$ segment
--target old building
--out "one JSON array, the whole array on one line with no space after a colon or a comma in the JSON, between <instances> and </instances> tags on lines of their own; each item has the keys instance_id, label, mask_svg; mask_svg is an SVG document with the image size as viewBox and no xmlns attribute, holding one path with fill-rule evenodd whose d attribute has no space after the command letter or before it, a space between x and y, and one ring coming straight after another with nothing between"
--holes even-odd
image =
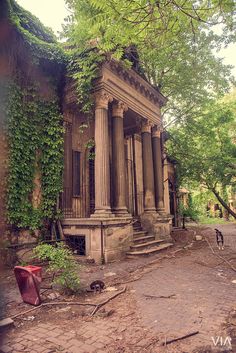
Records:
<instances>
[{"instance_id":1,"label":"old building","mask_svg":"<svg viewBox=\"0 0 236 353\"><path fill-rule=\"evenodd\" d=\"M166 211L164 201L163 162L161 140L161 108L166 102L165 97L132 69L126 70L118 62L113 61L103 64L93 89L94 105L93 119L87 124L85 117L77 108L76 97L68 85L66 89L64 106L65 136L65 154L64 187L61 202L64 218L62 223L64 234L80 246L84 245L84 253L97 260L102 258L106 261L113 260L125 254L151 253L169 245L162 242L169 239L171 217ZM138 221L141 224L139 241L134 241L134 224L137 230ZM95 150L88 148L88 143L93 138L95 143ZM88 158L91 153L95 152L95 160ZM82 129L86 123L88 128Z\"/></svg>"},{"instance_id":2,"label":"old building","mask_svg":"<svg viewBox=\"0 0 236 353\"><path fill-rule=\"evenodd\" d=\"M19 23L18 28L6 17L1 19L0 23L2 30L1 42L2 48L0 60L0 74L7 80L13 81L17 72L21 71L23 86L27 87L27 83L37 81L36 95L40 96L44 102L54 100L56 94L60 104L60 108L64 123L64 160L63 189L59 204L63 217L61 221L64 238L77 254L89 256L97 261L112 261L127 254L132 256L152 253L170 247L169 237L172 220L170 214L169 198L163 195L169 192L169 183L164 183L164 162L161 138L162 128L161 108L166 102L166 98L134 69L126 69L119 62L111 60L101 65L99 74L93 85L91 93L95 105L88 116L82 113L77 103L76 92L63 67L57 60L58 50L54 45L53 38L45 33L39 22L31 18L29 13L24 13L15 2L11 0L13 10L18 12ZM34 171L34 188L28 195L24 195L33 206L33 211L41 206L43 192L41 182L42 172ZM6 201L7 168L1 169L2 177L2 200L0 208L2 233L6 225ZM8 151L7 139L4 132L0 142L5 146L1 149L1 158L7 167ZM36 62L31 52L32 48L28 41L36 37L33 49L39 52ZM22 238L27 231L21 233L16 242L26 241ZM40 151L35 150L36 160ZM28 40L27 31L31 34ZM49 54L44 58L44 53Z\"/></svg>"}]
</instances>

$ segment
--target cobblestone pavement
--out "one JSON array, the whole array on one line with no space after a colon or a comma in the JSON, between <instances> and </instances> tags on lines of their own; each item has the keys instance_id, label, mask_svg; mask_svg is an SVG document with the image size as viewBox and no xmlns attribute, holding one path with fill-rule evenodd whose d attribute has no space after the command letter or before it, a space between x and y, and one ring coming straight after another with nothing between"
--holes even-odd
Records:
<instances>
[{"instance_id":1,"label":"cobblestone pavement","mask_svg":"<svg viewBox=\"0 0 236 353\"><path fill-rule=\"evenodd\" d=\"M201 246L196 243L195 247L179 252L175 257L164 259L150 267L150 271L136 273L133 282L128 283L126 292L110 302L93 317L76 315L73 308L43 308L43 316L34 312L35 320L30 323L17 320L18 325L6 334L0 348L0 353L52 353L56 352L71 353L175 353L186 353L201 352L195 348L202 346L212 346L212 337L222 336L226 338L227 332L223 324L229 313L235 305L235 295L236 283L231 282L236 279L236 273L213 254L207 244ZM234 240L236 236L235 226L222 225L218 227L224 232L226 247L224 251L217 250L213 231L209 229L204 232L209 238L216 252L228 259L235 258L236 245ZM166 340L181 336L194 331L200 331L196 336L163 347L159 345ZM64 318L62 315L64 310L68 314ZM149 261L155 260L157 257L150 257ZM236 346L232 351L236 353Z\"/></svg>"}]
</instances>

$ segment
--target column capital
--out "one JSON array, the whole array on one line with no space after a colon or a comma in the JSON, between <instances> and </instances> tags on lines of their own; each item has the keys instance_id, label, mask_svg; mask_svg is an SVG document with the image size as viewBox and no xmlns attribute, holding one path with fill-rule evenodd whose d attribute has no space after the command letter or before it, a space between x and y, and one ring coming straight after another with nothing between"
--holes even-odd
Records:
<instances>
[{"instance_id":1,"label":"column capital","mask_svg":"<svg viewBox=\"0 0 236 353\"><path fill-rule=\"evenodd\" d=\"M72 122L65 120L63 122L63 126L65 130L66 131L67 131L71 132L72 130Z\"/></svg>"},{"instance_id":2,"label":"column capital","mask_svg":"<svg viewBox=\"0 0 236 353\"><path fill-rule=\"evenodd\" d=\"M123 118L124 112L128 110L128 106L123 102L122 101L118 101L118 102L113 103L112 108L112 116L114 117L118 117Z\"/></svg>"},{"instance_id":3,"label":"column capital","mask_svg":"<svg viewBox=\"0 0 236 353\"><path fill-rule=\"evenodd\" d=\"M161 132L163 131L161 127L154 126L152 129L152 137L155 137L160 138L161 136Z\"/></svg>"},{"instance_id":4,"label":"column capital","mask_svg":"<svg viewBox=\"0 0 236 353\"><path fill-rule=\"evenodd\" d=\"M146 132L151 133L151 129L153 125L152 123L151 125L151 122L147 120L148 121L142 121L141 130L142 133Z\"/></svg>"},{"instance_id":5,"label":"column capital","mask_svg":"<svg viewBox=\"0 0 236 353\"><path fill-rule=\"evenodd\" d=\"M113 98L109 93L104 90L100 90L94 94L95 104L95 108L98 109L108 109L108 103L111 102L112 102Z\"/></svg>"}]
</instances>

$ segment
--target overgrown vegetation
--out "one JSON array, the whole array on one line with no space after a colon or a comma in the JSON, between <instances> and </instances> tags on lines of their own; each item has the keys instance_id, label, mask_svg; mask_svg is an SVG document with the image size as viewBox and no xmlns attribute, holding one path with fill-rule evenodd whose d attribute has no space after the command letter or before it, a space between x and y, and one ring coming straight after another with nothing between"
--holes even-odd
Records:
<instances>
[{"instance_id":1,"label":"overgrown vegetation","mask_svg":"<svg viewBox=\"0 0 236 353\"><path fill-rule=\"evenodd\" d=\"M235 147L232 142L232 136L226 130L234 125L231 106L216 103L228 90L233 81L229 66L223 65L222 60L215 57L211 49L217 50L235 40L235 2L231 0L222 2L210 1L196 2L175 0L151 1L101 0L65 0L72 12L64 29L64 36L67 40L65 51L57 42L52 32L43 26L40 21L22 8L13 0L5 0L9 18L32 55L37 66L45 59L59 64L66 62L69 70L76 83L78 101L82 106L83 111L87 112L91 110L91 90L93 81L96 77L101 63L105 60L118 60L125 65L131 66L148 79L156 88L161 90L170 99L163 112L166 121L173 120L177 122L176 127L172 131L168 152L179 161L180 174L195 183L203 185L214 192L220 202L224 201L217 191L219 181L224 186L233 182L235 165ZM38 101L30 87L27 92L23 89L27 102L20 91L16 95L16 110L13 102L9 104L9 111L12 116L10 136L16 128L17 140L11 139L10 175L8 208L10 222L20 227L37 228L44 218L49 219L55 217L55 208L56 196L60 189L59 175L62 167L61 154L61 119L56 101L52 103ZM40 165L43 195L41 208L33 208L31 200L36 161ZM26 121L32 113L32 141L30 137L30 127ZM213 31L215 25L220 23L222 31L220 35ZM22 123L22 128L16 124L18 117ZM38 142L38 128L43 142ZM26 143L26 155L23 157L23 147ZM16 164L21 160L24 170Z\"/></svg>"},{"instance_id":2,"label":"overgrown vegetation","mask_svg":"<svg viewBox=\"0 0 236 353\"><path fill-rule=\"evenodd\" d=\"M222 205L227 208L224 198L218 191L219 187L232 184L235 177L235 146L232 139L232 130L229 134L228 129L234 129L235 117L231 104L226 104L218 101L230 90L231 85L236 80L231 76L230 67L225 65L214 53L224 46L235 41L235 1L186 1L176 0L150 1L102 0L66 0L71 12L64 30L64 34L73 49L73 53L81 58L81 73L73 75L76 81L81 100L88 97L80 92L88 92L99 67L100 58L108 60L119 60L121 64L127 64L127 59L133 68L145 75L147 79L169 99L167 104L163 111L166 127L175 121L175 126L171 132L171 141L168 147L168 153L179 162L178 167L181 175L180 182L192 184L197 187L203 186L211 190ZM83 53L92 53L91 56Z\"/></svg>"},{"instance_id":3,"label":"overgrown vegetation","mask_svg":"<svg viewBox=\"0 0 236 353\"><path fill-rule=\"evenodd\" d=\"M0 20L7 20L12 26L11 34L12 40L11 45L7 42L2 41L2 52L9 56L9 62L13 73L10 79L2 82L1 89L1 99L3 100L5 125L7 130L9 153L7 191L7 217L10 224L19 229L25 228L33 231L47 225L58 216L56 206L59 193L62 189L63 151L63 122L58 94L60 89L60 81L66 59L66 55L50 29L44 27L38 19L20 6L13 0L4 0L1 4L1 11ZM49 98L43 92L37 80L37 75L31 72L42 72L50 87L48 91ZM37 192L36 201L34 199Z\"/></svg>"},{"instance_id":4,"label":"overgrown vegetation","mask_svg":"<svg viewBox=\"0 0 236 353\"><path fill-rule=\"evenodd\" d=\"M77 273L79 269L77 262L73 259L73 255L70 249L66 245L61 243L58 243L54 246L47 244L41 244L37 246L34 250L34 257L40 260L48 261L48 267L47 271L55 275L53 282L54 285L59 285L60 289L69 294L75 293L79 290L80 282L79 277Z\"/></svg>"},{"instance_id":5,"label":"overgrown vegetation","mask_svg":"<svg viewBox=\"0 0 236 353\"><path fill-rule=\"evenodd\" d=\"M81 57L82 78L80 73L77 81L78 87L87 83L91 87L91 82L90 78L96 75L97 65L90 65L92 59L93 64L101 58L120 60L122 64L127 64L127 60L137 70L146 76L148 80L168 97L169 101L164 111L165 115L173 117L179 121L192 116L192 112L197 113L209 100L214 99L226 92L229 87L229 82L232 78L230 74L230 68L224 65L221 60L214 56L212 49L218 49L234 40L234 20L235 2L231 0L222 2L210 1L193 2L189 0L183 2L179 0L147 1L136 0L129 2L125 0L65 0L71 12L64 30L64 35L76 56ZM213 30L216 23L221 23L222 33L218 35ZM86 54L92 52L96 59Z\"/></svg>"},{"instance_id":6,"label":"overgrown vegetation","mask_svg":"<svg viewBox=\"0 0 236 353\"><path fill-rule=\"evenodd\" d=\"M23 37L25 45L29 48L28 49L33 55L35 63L39 63L41 59L45 59L59 63L64 63L67 59L67 53L63 50L62 45L58 43L56 38L51 29L46 27L33 15L29 12L24 9L14 0L4 0L7 4L5 8L6 15L20 35Z\"/></svg>"},{"instance_id":7,"label":"overgrown vegetation","mask_svg":"<svg viewBox=\"0 0 236 353\"><path fill-rule=\"evenodd\" d=\"M185 120L185 123L176 126L170 129L170 138L167 145L169 154L175 158L178 162L177 166L182 184L188 185L188 189L193 189L200 188L204 191L209 190L212 194L206 194L209 201L213 194L218 202L236 219L236 214L228 207L228 196L226 190L230 185L234 186L236 182L236 172L235 174L236 160L235 130L236 122L236 102L234 98L235 93L231 93L231 98L220 100L214 104L208 105L204 111L199 112L198 118Z\"/></svg>"},{"instance_id":8,"label":"overgrown vegetation","mask_svg":"<svg viewBox=\"0 0 236 353\"><path fill-rule=\"evenodd\" d=\"M39 97L35 86L28 86L24 89L16 84L12 84L10 87L6 105L8 125L9 155L9 169L7 201L8 219L9 223L21 228L28 228L32 230L40 228L45 222L53 220L56 216L56 204L58 195L62 188L63 148L63 134L62 117L60 113L57 100L46 101ZM37 173L40 179L40 205L34 205L33 198L34 190L36 186L34 182Z\"/></svg>"}]
</instances>

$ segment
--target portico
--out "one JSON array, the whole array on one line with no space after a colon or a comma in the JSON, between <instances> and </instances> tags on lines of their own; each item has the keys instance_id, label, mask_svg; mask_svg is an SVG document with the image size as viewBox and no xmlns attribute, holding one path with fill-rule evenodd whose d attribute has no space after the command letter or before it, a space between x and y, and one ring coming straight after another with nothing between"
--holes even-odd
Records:
<instances>
[{"instance_id":1,"label":"portico","mask_svg":"<svg viewBox=\"0 0 236 353\"><path fill-rule=\"evenodd\" d=\"M141 222L142 228L151 234L156 239L168 239L170 231L170 217L164 212L164 195L162 157L161 128L162 124L160 110L167 100L164 96L133 70L122 67L118 62L113 61L103 65L95 82L92 94L94 102L94 120L81 138L78 131L85 118L81 113L75 111L74 99L69 86L67 87L66 102L66 108L64 115L65 121L71 125L71 138L66 131L65 138L65 182L67 195L72 195L71 200L66 200L66 194L62 195L62 210L64 214L63 229L66 236L85 236L86 249L85 253L99 261L102 257L107 261L118 258L128 251L133 240L133 223L137 220ZM79 160L80 173L79 177L81 190L76 197L73 191L68 190L70 173L75 180L73 161L68 161L68 150L76 148L77 152L81 154ZM83 142L94 138L94 147L95 157L93 162L88 162L88 153ZM90 206L94 202L94 209Z\"/></svg>"}]
</instances>

